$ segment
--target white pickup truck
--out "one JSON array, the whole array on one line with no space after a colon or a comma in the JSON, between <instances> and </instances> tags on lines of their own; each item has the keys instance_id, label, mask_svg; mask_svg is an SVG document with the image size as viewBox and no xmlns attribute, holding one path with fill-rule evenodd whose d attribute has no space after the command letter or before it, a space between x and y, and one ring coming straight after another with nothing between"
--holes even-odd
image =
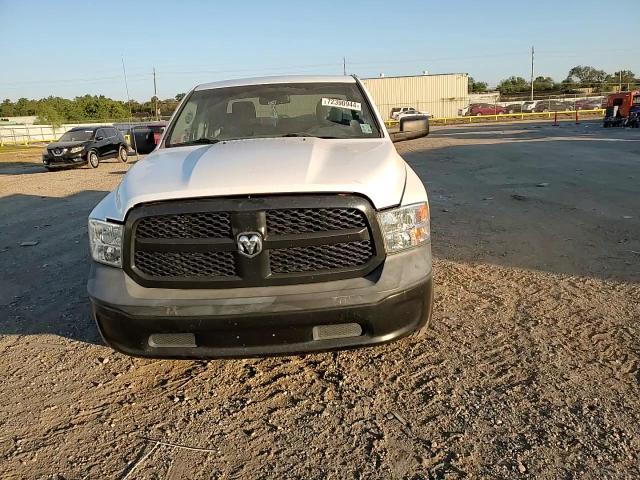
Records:
<instances>
[{"instance_id":1,"label":"white pickup truck","mask_svg":"<svg viewBox=\"0 0 640 480\"><path fill-rule=\"evenodd\" d=\"M401 131L390 134L361 82L355 77L301 77L295 76L236 80L199 85L186 95L169 123L156 150L129 169L119 186L96 206L89 216L89 236L92 259L88 290L97 325L105 341L118 351L137 356L173 358L243 357L357 347L399 339L429 323L433 297L429 207L426 190L416 174L397 153L391 139L415 138L426 135L427 118L413 117L401 121Z\"/></svg>"},{"instance_id":2,"label":"white pickup truck","mask_svg":"<svg viewBox=\"0 0 640 480\"><path fill-rule=\"evenodd\" d=\"M401 115L418 113L418 111L413 107L395 107L391 109L390 118L393 120L398 120Z\"/></svg>"}]
</instances>

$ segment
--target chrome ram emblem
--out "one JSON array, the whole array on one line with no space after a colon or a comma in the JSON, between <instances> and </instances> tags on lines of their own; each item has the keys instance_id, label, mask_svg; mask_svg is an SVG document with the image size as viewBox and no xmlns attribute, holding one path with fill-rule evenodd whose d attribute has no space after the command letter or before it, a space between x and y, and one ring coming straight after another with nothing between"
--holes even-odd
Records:
<instances>
[{"instance_id":1,"label":"chrome ram emblem","mask_svg":"<svg viewBox=\"0 0 640 480\"><path fill-rule=\"evenodd\" d=\"M245 256L249 258L252 258L260 254L262 250L262 234L255 232L244 232L237 235L237 247L240 254Z\"/></svg>"}]
</instances>

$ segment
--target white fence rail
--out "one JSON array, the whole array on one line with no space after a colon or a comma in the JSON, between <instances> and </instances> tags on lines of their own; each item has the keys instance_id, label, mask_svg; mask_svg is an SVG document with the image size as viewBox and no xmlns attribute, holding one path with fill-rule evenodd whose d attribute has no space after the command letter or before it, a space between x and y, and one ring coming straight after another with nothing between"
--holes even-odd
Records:
<instances>
[{"instance_id":1,"label":"white fence rail","mask_svg":"<svg viewBox=\"0 0 640 480\"><path fill-rule=\"evenodd\" d=\"M55 141L64 133L74 127L89 125L89 124L65 124L60 126L46 125L22 125L0 126L0 146L7 145L26 145L30 143L47 142ZM90 125L112 125L108 123L92 123Z\"/></svg>"}]
</instances>

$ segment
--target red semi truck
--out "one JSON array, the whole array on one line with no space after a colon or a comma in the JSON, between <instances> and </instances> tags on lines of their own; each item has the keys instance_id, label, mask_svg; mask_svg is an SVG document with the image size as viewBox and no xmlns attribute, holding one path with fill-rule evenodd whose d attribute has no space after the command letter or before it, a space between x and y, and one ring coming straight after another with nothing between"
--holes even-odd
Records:
<instances>
[{"instance_id":1,"label":"red semi truck","mask_svg":"<svg viewBox=\"0 0 640 480\"><path fill-rule=\"evenodd\" d=\"M631 107L636 106L636 107L640 106L640 90L631 90L633 91L622 92L610 94L607 99L607 107L618 107L617 112L618 115L624 118L628 118Z\"/></svg>"}]
</instances>

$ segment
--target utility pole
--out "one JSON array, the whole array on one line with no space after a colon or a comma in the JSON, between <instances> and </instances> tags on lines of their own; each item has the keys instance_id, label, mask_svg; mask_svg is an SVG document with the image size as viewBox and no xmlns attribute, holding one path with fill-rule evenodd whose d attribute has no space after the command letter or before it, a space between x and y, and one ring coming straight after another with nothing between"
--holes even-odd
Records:
<instances>
[{"instance_id":1,"label":"utility pole","mask_svg":"<svg viewBox=\"0 0 640 480\"><path fill-rule=\"evenodd\" d=\"M158 111L158 100L157 95L156 80L156 76L155 67L153 67L153 74L154 94L155 107L154 105L156 121L157 120L159 120Z\"/></svg>"},{"instance_id":2,"label":"utility pole","mask_svg":"<svg viewBox=\"0 0 640 480\"><path fill-rule=\"evenodd\" d=\"M345 76L347 75L346 70L346 57L343 57L343 75Z\"/></svg>"},{"instance_id":3,"label":"utility pole","mask_svg":"<svg viewBox=\"0 0 640 480\"><path fill-rule=\"evenodd\" d=\"M126 92L127 98L127 102L129 106L129 131L131 136L131 140L134 152L135 152L136 158L138 158L138 154L135 136L135 134L132 123L133 123L131 100L129 93L128 86L124 57L122 55L122 62L123 74Z\"/></svg>"},{"instance_id":4,"label":"utility pole","mask_svg":"<svg viewBox=\"0 0 640 480\"><path fill-rule=\"evenodd\" d=\"M534 46L532 46L531 49L531 96L530 100L533 101L534 99Z\"/></svg>"},{"instance_id":5,"label":"utility pole","mask_svg":"<svg viewBox=\"0 0 640 480\"><path fill-rule=\"evenodd\" d=\"M622 91L622 70L620 70L619 73L619 91Z\"/></svg>"}]
</instances>

